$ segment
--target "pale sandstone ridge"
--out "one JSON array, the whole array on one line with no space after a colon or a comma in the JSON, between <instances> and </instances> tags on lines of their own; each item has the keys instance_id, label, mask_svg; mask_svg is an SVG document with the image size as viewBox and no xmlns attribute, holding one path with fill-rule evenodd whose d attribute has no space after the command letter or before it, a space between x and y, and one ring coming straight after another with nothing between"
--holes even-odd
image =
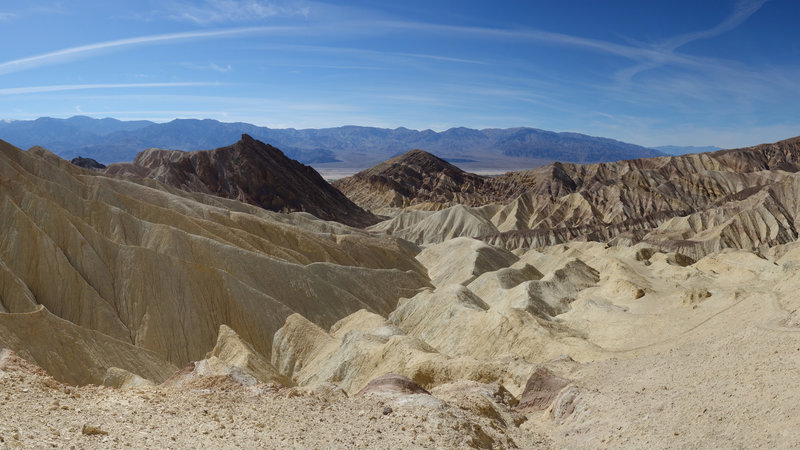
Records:
<instances>
[{"instance_id":1,"label":"pale sandstone ridge","mask_svg":"<svg viewBox=\"0 0 800 450\"><path fill-rule=\"evenodd\" d=\"M173 387L189 386L200 383L206 383L211 379L226 378L238 384L246 386L252 386L262 383L275 383L285 386L292 386L291 381L278 372L273 366L248 343L243 340L229 327L221 324L216 346L206 356L203 360L191 363L164 382L164 386Z\"/></svg>"},{"instance_id":2,"label":"pale sandstone ridge","mask_svg":"<svg viewBox=\"0 0 800 450\"><path fill-rule=\"evenodd\" d=\"M142 178L151 178L181 189L234 199L278 212L306 212L325 220L332 220L352 226L364 227L378 222L376 217L360 208L327 182L313 169L287 157L278 149L254 139L247 135L242 135L242 139L233 145L212 150L187 152L156 149L150 149L138 154L132 163L115 163L104 170L106 174L123 175Z\"/></svg>"},{"instance_id":3,"label":"pale sandstone ridge","mask_svg":"<svg viewBox=\"0 0 800 450\"><path fill-rule=\"evenodd\" d=\"M58 379L77 384L103 382L108 368L116 367L156 382L162 382L174 369L202 359L217 343L219 326L226 324L268 361L273 337L289 315L297 312L325 328L361 308L385 315L393 310L399 297L410 297L429 284L424 267L413 258L419 249L403 240L376 236L333 222L324 222L304 213L280 214L232 200L171 188L153 180L126 179L83 170L39 147L26 152L0 141L0 226L4 231L0 249L0 346L11 348L39 364Z\"/></svg>"},{"instance_id":4,"label":"pale sandstone ridge","mask_svg":"<svg viewBox=\"0 0 800 450\"><path fill-rule=\"evenodd\" d=\"M327 330L312 323L298 314L292 315L275 335L271 364L299 385L327 382L335 383L351 394L359 391L373 378L389 373L405 376L427 389L462 379L486 383L499 383L513 393L520 394L535 365L569 353L591 358L604 354L602 349L587 340L581 331L572 328L555 317L570 309L570 305L581 292L597 285L600 280L597 271L573 256L548 262L536 261L548 272L544 275L531 265L504 249L494 248L474 239L459 238L427 249L417 257L428 269L436 289L424 291L401 302L387 318L365 311L360 311L343 319Z\"/></svg>"},{"instance_id":5,"label":"pale sandstone ridge","mask_svg":"<svg viewBox=\"0 0 800 450\"><path fill-rule=\"evenodd\" d=\"M725 248L762 249L796 240L798 236L796 218L800 214L794 193L795 185L800 182L800 137L774 143L739 149L672 157L661 157L590 165L556 164L538 169L506 174L501 179L530 186L530 191L510 203L493 218L499 233L484 237L490 242L511 247L536 247L579 239L606 241L614 238L621 243L645 242L668 250L676 250L695 258Z\"/></svg>"}]
</instances>

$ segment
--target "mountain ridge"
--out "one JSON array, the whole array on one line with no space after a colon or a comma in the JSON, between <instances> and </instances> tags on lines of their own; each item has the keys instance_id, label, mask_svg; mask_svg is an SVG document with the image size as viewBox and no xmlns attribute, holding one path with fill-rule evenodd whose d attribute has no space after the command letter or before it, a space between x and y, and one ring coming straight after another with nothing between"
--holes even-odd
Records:
<instances>
[{"instance_id":1,"label":"mountain ridge","mask_svg":"<svg viewBox=\"0 0 800 450\"><path fill-rule=\"evenodd\" d=\"M144 121L121 121L114 119L94 119L83 116L75 116L68 119L41 118L30 121L0 122L0 138L22 148L38 145L49 149L63 158L88 157L105 164L132 161L137 153L148 148L162 148L190 151L221 147L236 140L243 133L282 149L290 157L306 164L325 164L336 163L364 168L414 148L435 152L444 158L473 159L494 159L522 162L529 167L545 161L598 162L662 155L656 150L611 139L570 132L559 133L527 127L474 129L457 127L439 132L431 130L413 130L402 127L393 129L347 125L341 127L314 129L274 129L241 122L227 123L209 119L177 119L164 123Z\"/></svg>"},{"instance_id":2,"label":"mountain ridge","mask_svg":"<svg viewBox=\"0 0 800 450\"><path fill-rule=\"evenodd\" d=\"M237 200L277 212L307 212L323 220L334 220L351 226L362 227L377 223L379 219L360 208L327 182L312 168L287 157L282 151L244 134L237 143L216 149L185 152L174 150L151 149L138 153L133 163L114 163L104 170L106 174L130 176L140 178L151 178L187 191L204 193Z\"/></svg>"},{"instance_id":3,"label":"mountain ridge","mask_svg":"<svg viewBox=\"0 0 800 450\"><path fill-rule=\"evenodd\" d=\"M698 258L725 248L765 251L773 246L796 241L800 227L800 210L794 193L800 184L800 136L773 143L706 153L650 158L584 165L558 162L534 169L507 173L496 177L473 175L470 183L459 184L445 181L455 179L445 172L430 171L425 174L426 183L397 202L398 190L392 195L381 177L364 176L370 173L383 173L386 166L378 166L335 183L348 195L368 208L386 213L393 209L393 218L370 228L426 245L461 236L480 238L492 244L512 249L535 248L578 240L588 240L627 245L643 242L658 248ZM394 179L392 184L416 186L418 177L411 176L409 181ZM403 174L403 164L399 165L389 173ZM397 204L408 209L399 212Z\"/></svg>"}]
</instances>

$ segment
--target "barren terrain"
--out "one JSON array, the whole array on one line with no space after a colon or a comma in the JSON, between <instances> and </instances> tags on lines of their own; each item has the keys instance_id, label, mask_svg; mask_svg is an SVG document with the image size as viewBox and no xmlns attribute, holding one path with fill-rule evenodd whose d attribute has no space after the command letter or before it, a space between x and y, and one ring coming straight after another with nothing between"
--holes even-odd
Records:
<instances>
[{"instance_id":1,"label":"barren terrain","mask_svg":"<svg viewBox=\"0 0 800 450\"><path fill-rule=\"evenodd\" d=\"M776 167L736 171L733 164L688 178L725 187L707 194L703 209L670 219L642 234L532 246L486 238L483 228L539 216L542 228L563 221L634 215L627 197L603 214L575 198L606 199L613 186L551 196L534 215L525 194L507 205L453 206L437 211L405 210L365 231L303 213L283 214L201 192L188 192L148 179L124 178L78 168L39 147L26 152L3 143L0 147L0 220L5 231L0 241L0 447L270 448L787 448L800 443L800 296L800 255L793 197L797 174ZM782 145L715 157L749 159L787 167L797 147ZM643 168L665 174L688 161L714 162L700 157L627 163L620 171L632 174ZM450 186L463 174L447 172L439 178L423 175L420 186ZM644 198L671 198L662 179ZM568 170L604 172L611 166L575 167ZM644 213L658 207L653 203L642 203ZM770 182L751 190L751 180Z\"/></svg>"}]
</instances>

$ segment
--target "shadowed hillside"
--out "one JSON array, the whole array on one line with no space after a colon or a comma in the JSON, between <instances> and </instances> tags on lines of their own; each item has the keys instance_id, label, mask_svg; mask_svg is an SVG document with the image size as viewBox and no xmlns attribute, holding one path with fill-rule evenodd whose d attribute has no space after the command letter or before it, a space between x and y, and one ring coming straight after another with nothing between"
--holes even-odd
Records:
<instances>
[{"instance_id":1,"label":"shadowed hillside","mask_svg":"<svg viewBox=\"0 0 800 450\"><path fill-rule=\"evenodd\" d=\"M278 149L243 134L241 140L230 146L208 151L187 152L151 149L138 154L133 163L114 163L104 171L108 174L132 176L142 178L151 178L188 191L205 193L238 200L278 212L305 211L325 220L334 220L348 225L362 227L376 223L378 219L370 213L363 210L327 182L313 169L287 157Z\"/></svg>"}]
</instances>

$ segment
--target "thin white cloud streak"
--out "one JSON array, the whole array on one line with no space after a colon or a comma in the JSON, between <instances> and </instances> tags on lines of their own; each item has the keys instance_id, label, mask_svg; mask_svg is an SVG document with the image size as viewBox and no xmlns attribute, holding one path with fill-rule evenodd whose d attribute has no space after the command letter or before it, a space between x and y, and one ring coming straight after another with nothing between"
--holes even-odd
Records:
<instances>
[{"instance_id":1,"label":"thin white cloud streak","mask_svg":"<svg viewBox=\"0 0 800 450\"><path fill-rule=\"evenodd\" d=\"M297 29L293 27L247 27L239 28L192 32L185 32L145 36L102 42L81 46L68 48L57 51L0 63L0 74L5 74L75 58L91 53L103 50L174 41L211 38L270 32L284 32Z\"/></svg>"},{"instance_id":2,"label":"thin white cloud streak","mask_svg":"<svg viewBox=\"0 0 800 450\"><path fill-rule=\"evenodd\" d=\"M719 36L735 29L741 25L761 8L768 0L739 0L732 13L719 24L711 29L698 31L677 36L667 40L663 43L654 45L655 48L660 48L665 54L674 55L676 50L685 45L698 40L707 39ZM631 67L617 73L616 78L620 81L624 82L629 81L637 74L659 67L661 64L655 61L651 61ZM709 66L721 66L720 62L714 62Z\"/></svg>"},{"instance_id":3,"label":"thin white cloud streak","mask_svg":"<svg viewBox=\"0 0 800 450\"><path fill-rule=\"evenodd\" d=\"M270 45L264 47L271 49L312 51L312 52L332 54L340 54L344 53L365 56L375 59L375 57L398 56L409 58L461 63L467 64L484 65L488 64L487 62L478 60L454 57L443 55L414 53L398 52L390 52L348 47L335 47L308 45L290 45Z\"/></svg>"},{"instance_id":4,"label":"thin white cloud streak","mask_svg":"<svg viewBox=\"0 0 800 450\"><path fill-rule=\"evenodd\" d=\"M190 21L200 25L215 23L236 22L260 20L275 17L308 16L310 8L306 6L283 5L273 1L268 2L256 0L207 0L201 5L196 5L196 3L174 2L168 5L170 12L166 13L165 19Z\"/></svg>"},{"instance_id":5,"label":"thin white cloud streak","mask_svg":"<svg viewBox=\"0 0 800 450\"><path fill-rule=\"evenodd\" d=\"M391 55L404 56L413 58L426 59L449 62L455 62L459 63L472 64L485 65L488 63L480 61L471 59L469 59L452 57L436 55L425 54L409 53L386 53Z\"/></svg>"},{"instance_id":6,"label":"thin white cloud streak","mask_svg":"<svg viewBox=\"0 0 800 450\"><path fill-rule=\"evenodd\" d=\"M12 13L0 12L0 22L10 20L16 17L16 15Z\"/></svg>"},{"instance_id":7,"label":"thin white cloud streak","mask_svg":"<svg viewBox=\"0 0 800 450\"><path fill-rule=\"evenodd\" d=\"M681 35L671 39L666 42L665 47L671 50L675 50L680 47L694 41L716 37L726 33L735 29L743 23L760 9L768 0L740 0L737 3L732 14L728 16L725 20L716 26L710 29Z\"/></svg>"},{"instance_id":8,"label":"thin white cloud streak","mask_svg":"<svg viewBox=\"0 0 800 450\"><path fill-rule=\"evenodd\" d=\"M673 65L707 70L723 65L719 60L676 54L676 49L693 41L715 37L733 30L743 23L760 9L769 0L740 0L731 14L718 25L710 29L681 35L659 44L638 46L621 44L535 29L502 29L471 26L447 25L418 22L388 21L376 23L376 27L381 27L399 29L502 39L535 41L547 44L578 48L590 51L618 56L641 63L641 64L625 70L624 75L630 77L641 71L669 64Z\"/></svg>"},{"instance_id":9,"label":"thin white cloud streak","mask_svg":"<svg viewBox=\"0 0 800 450\"><path fill-rule=\"evenodd\" d=\"M436 33L458 34L476 37L485 37L510 40L524 40L541 42L549 44L571 46L620 56L634 60L654 60L666 57L675 58L664 52L654 49L613 43L605 41L584 38L566 34L532 29L504 29L470 26L448 25L419 22L386 21L373 24L379 29L411 30Z\"/></svg>"},{"instance_id":10,"label":"thin white cloud streak","mask_svg":"<svg viewBox=\"0 0 800 450\"><path fill-rule=\"evenodd\" d=\"M116 89L139 88L187 87L219 86L221 83L197 82L174 82L172 83L130 83L108 84L84 84L62 85L37 86L0 89L0 95L14 95L40 93L98 89Z\"/></svg>"},{"instance_id":11,"label":"thin white cloud streak","mask_svg":"<svg viewBox=\"0 0 800 450\"><path fill-rule=\"evenodd\" d=\"M225 65L219 65L215 63L204 64L200 64L190 63L177 63L181 66L189 69L201 71L215 71L221 73L227 73L233 71L233 67L229 64Z\"/></svg>"}]
</instances>

